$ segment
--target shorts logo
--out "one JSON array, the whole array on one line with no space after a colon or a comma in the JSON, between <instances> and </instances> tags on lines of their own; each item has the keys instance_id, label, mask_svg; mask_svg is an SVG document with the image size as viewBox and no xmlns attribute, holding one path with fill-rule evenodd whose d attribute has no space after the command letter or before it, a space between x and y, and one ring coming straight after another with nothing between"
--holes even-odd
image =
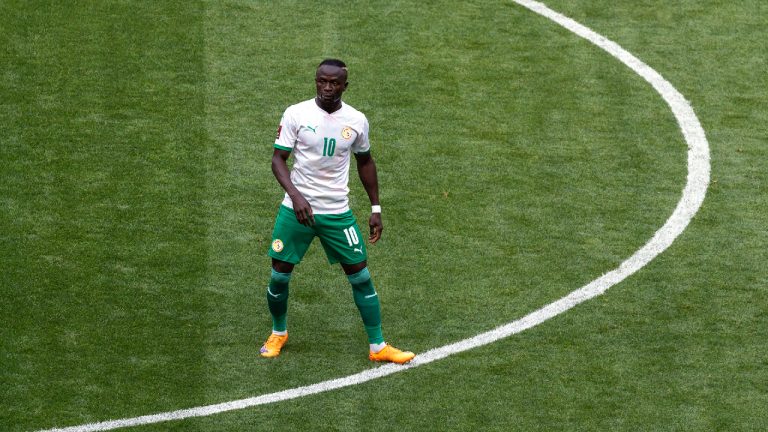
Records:
<instances>
[{"instance_id":1,"label":"shorts logo","mask_svg":"<svg viewBox=\"0 0 768 432\"><path fill-rule=\"evenodd\" d=\"M282 126L283 125L279 125L278 129L277 130L276 139L279 139L281 134Z\"/></svg>"},{"instance_id":2,"label":"shorts logo","mask_svg":"<svg viewBox=\"0 0 768 432\"><path fill-rule=\"evenodd\" d=\"M342 128L341 135L342 137L347 140L351 138L352 134L352 129L348 126L343 129Z\"/></svg>"},{"instance_id":3,"label":"shorts logo","mask_svg":"<svg viewBox=\"0 0 768 432\"><path fill-rule=\"evenodd\" d=\"M278 253L282 251L284 247L282 240L278 239L277 239L272 242L272 250Z\"/></svg>"}]
</instances>

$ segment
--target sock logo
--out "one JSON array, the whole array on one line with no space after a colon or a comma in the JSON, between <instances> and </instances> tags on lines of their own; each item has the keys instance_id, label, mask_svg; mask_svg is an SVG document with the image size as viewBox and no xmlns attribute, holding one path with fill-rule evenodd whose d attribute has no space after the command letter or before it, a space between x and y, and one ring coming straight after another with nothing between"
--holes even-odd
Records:
<instances>
[{"instance_id":1,"label":"sock logo","mask_svg":"<svg viewBox=\"0 0 768 432\"><path fill-rule=\"evenodd\" d=\"M272 243L272 250L278 253L282 251L284 247L283 241L279 239L275 239Z\"/></svg>"}]
</instances>

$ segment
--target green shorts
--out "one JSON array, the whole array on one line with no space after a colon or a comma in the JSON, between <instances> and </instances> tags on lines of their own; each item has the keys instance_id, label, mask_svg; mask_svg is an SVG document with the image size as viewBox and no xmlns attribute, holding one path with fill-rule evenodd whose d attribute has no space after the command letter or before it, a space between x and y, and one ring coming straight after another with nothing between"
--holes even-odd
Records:
<instances>
[{"instance_id":1,"label":"green shorts","mask_svg":"<svg viewBox=\"0 0 768 432\"><path fill-rule=\"evenodd\" d=\"M314 215L315 224L310 227L300 224L297 220L293 210L281 204L274 226L269 256L276 259L294 264L299 264L315 237L319 237L328 259L329 263L356 264L367 260L367 250L358 225L351 211L340 214L328 214Z\"/></svg>"}]
</instances>

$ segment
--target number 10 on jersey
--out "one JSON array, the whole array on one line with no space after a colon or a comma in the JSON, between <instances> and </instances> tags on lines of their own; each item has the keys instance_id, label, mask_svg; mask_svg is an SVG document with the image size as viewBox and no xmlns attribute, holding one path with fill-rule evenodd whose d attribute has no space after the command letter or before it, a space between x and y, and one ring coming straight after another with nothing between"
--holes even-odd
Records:
<instances>
[{"instance_id":1,"label":"number 10 on jersey","mask_svg":"<svg viewBox=\"0 0 768 432\"><path fill-rule=\"evenodd\" d=\"M334 155L336 144L336 140L335 138L331 138L325 137L324 140L323 156L327 156L330 157Z\"/></svg>"},{"instance_id":2,"label":"number 10 on jersey","mask_svg":"<svg viewBox=\"0 0 768 432\"><path fill-rule=\"evenodd\" d=\"M360 243L359 238L357 232L354 227L350 227L348 228L343 230L349 245L351 247L356 245Z\"/></svg>"}]
</instances>

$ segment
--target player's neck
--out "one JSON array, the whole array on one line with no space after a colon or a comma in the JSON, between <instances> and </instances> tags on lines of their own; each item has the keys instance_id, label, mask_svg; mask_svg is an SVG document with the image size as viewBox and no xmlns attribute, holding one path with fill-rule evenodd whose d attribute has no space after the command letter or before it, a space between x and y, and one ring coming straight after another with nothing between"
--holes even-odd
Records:
<instances>
[{"instance_id":1,"label":"player's neck","mask_svg":"<svg viewBox=\"0 0 768 432\"><path fill-rule=\"evenodd\" d=\"M330 114L331 114L341 109L342 105L342 101L338 99L338 102L327 104L317 97L316 96L315 102L318 107Z\"/></svg>"}]
</instances>

